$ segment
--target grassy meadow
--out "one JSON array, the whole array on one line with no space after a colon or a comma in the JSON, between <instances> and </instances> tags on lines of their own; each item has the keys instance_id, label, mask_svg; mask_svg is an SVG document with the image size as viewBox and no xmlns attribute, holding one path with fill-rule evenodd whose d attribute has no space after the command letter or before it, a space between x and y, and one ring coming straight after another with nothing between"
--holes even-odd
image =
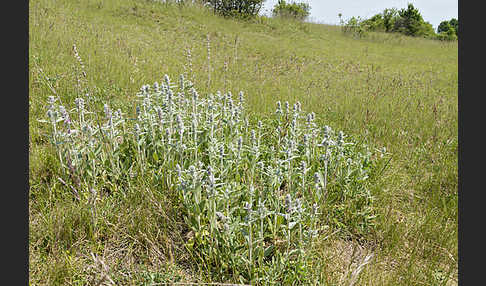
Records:
<instances>
[{"instance_id":1,"label":"grassy meadow","mask_svg":"<svg viewBox=\"0 0 486 286\"><path fill-rule=\"evenodd\" d=\"M343 131L349 141L368 146L371 151L386 149L387 159L373 171L367 190L371 194L374 219L366 231L339 231L346 228L324 216L320 219L327 227L311 245L305 271L313 279L308 282L293 280L297 285L457 285L458 255L457 237L458 133L458 42L442 42L391 34L371 33L363 39L343 34L340 27L267 18L244 21L219 17L201 7L140 0L29 0L29 285L161 285L172 282L207 282L250 283L209 271L210 266L201 264L186 246L188 238L184 204L173 191L171 178L154 178L152 174L133 176L120 172L121 184L94 176L96 182L107 181L92 197L88 190L77 200L50 138L50 126L38 120L46 119L49 96L54 96L68 109L75 109L75 99L88 94L96 99L91 102L100 112L107 103L113 110L122 109L128 118L136 115L137 94L143 85L163 82L165 73L175 82L184 74L194 85L202 99L211 93L232 91L235 102L239 92L244 91L244 102L250 121L265 120L275 113L277 101L294 104L298 101L305 112L314 112L316 124ZM252 285L290 284L289 280L266 280L251 280ZM159 172L170 172L176 165L168 161Z\"/></svg>"}]
</instances>

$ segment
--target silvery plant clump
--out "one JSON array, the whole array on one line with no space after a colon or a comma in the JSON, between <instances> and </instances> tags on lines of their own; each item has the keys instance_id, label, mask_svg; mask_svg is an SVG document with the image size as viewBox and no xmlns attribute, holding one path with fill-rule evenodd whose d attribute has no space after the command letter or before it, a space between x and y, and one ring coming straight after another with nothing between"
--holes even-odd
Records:
<instances>
[{"instance_id":1,"label":"silvery plant clump","mask_svg":"<svg viewBox=\"0 0 486 286\"><path fill-rule=\"evenodd\" d=\"M61 105L58 98L52 97L47 98L45 125L49 128L51 141L54 145L68 182L82 194L91 189L102 189L108 185L114 191L124 192L132 179L143 179L168 182L161 191L177 191L184 208L183 218L191 234L185 246L202 269L209 270L223 280L242 281L257 283L268 280L286 282L306 278L306 266L312 258L309 251L330 226L357 234L364 234L373 224L374 218L369 179L377 164L372 153L366 148L346 139L350 137L325 125L318 125L316 114L304 112L301 103L276 102L276 111L266 116L254 117L245 108L245 99L251 96L240 91L237 96L219 91L203 96L182 74L175 82L167 75L152 85L144 84L137 94L137 99L128 110L114 109L107 102L97 109L82 98L75 99L72 107Z\"/></svg>"}]
</instances>

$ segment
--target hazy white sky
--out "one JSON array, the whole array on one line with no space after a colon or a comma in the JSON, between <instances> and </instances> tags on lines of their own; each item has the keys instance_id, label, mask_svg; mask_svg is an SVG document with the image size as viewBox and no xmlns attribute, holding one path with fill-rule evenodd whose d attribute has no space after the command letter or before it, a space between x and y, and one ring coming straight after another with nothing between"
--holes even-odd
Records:
<instances>
[{"instance_id":1,"label":"hazy white sky","mask_svg":"<svg viewBox=\"0 0 486 286\"><path fill-rule=\"evenodd\" d=\"M339 19L338 14L341 13L344 21L354 16L359 16L363 18L368 18L376 14L380 13L387 8L396 8L398 9L407 8L408 3L412 3L420 12L424 20L432 24L435 30L442 21L454 18L458 19L458 4L457 0L369 0L365 1L361 0L340 0L336 1L328 0L296 0L295 2L304 2L310 4L311 10L310 21L327 24L339 24ZM271 11L278 0L265 0L262 14L271 15ZM292 0L288 0L285 2L292 2Z\"/></svg>"}]
</instances>

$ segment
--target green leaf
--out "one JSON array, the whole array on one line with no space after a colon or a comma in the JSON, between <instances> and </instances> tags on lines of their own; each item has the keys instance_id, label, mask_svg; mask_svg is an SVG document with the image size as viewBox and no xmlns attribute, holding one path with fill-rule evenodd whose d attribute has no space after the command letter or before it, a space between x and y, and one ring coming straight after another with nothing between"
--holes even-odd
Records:
<instances>
[{"instance_id":1,"label":"green leaf","mask_svg":"<svg viewBox=\"0 0 486 286\"><path fill-rule=\"evenodd\" d=\"M201 200L201 201L198 206L199 208L199 212L202 212L200 213L204 212L206 204L206 201L205 200Z\"/></svg>"},{"instance_id":2,"label":"green leaf","mask_svg":"<svg viewBox=\"0 0 486 286\"><path fill-rule=\"evenodd\" d=\"M273 245L271 245L267 247L264 252L264 257L268 257L273 254L274 250L275 250L275 246Z\"/></svg>"}]
</instances>

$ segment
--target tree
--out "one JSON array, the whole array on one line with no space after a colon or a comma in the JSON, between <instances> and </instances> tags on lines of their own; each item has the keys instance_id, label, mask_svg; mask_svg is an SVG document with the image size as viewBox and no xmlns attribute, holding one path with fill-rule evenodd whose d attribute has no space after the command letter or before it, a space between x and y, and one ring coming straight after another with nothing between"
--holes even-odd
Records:
<instances>
[{"instance_id":1,"label":"tree","mask_svg":"<svg viewBox=\"0 0 486 286\"><path fill-rule=\"evenodd\" d=\"M437 30L438 34L438 39L443 40L449 40L449 41L453 40L457 40L457 32L455 28L451 25L450 21L442 21L439 25ZM455 23L452 24L457 24L457 22Z\"/></svg>"},{"instance_id":2,"label":"tree","mask_svg":"<svg viewBox=\"0 0 486 286\"><path fill-rule=\"evenodd\" d=\"M450 33L449 30L452 29L457 38L458 34L458 20L454 18L450 19L452 20L446 21L442 21L439 25L437 31L439 34L443 32L448 33Z\"/></svg>"},{"instance_id":3,"label":"tree","mask_svg":"<svg viewBox=\"0 0 486 286\"><path fill-rule=\"evenodd\" d=\"M272 13L274 17L287 17L296 19L301 21L306 19L310 14L310 10L311 8L309 4L305 3L298 3L294 2L290 3L286 3L285 0L279 0L277 4L273 7Z\"/></svg>"},{"instance_id":4,"label":"tree","mask_svg":"<svg viewBox=\"0 0 486 286\"><path fill-rule=\"evenodd\" d=\"M442 21L439 25L437 31L437 33L446 32L448 32L452 27L449 22L450 21Z\"/></svg>"},{"instance_id":5,"label":"tree","mask_svg":"<svg viewBox=\"0 0 486 286\"><path fill-rule=\"evenodd\" d=\"M454 18L450 19L452 20L446 21L442 21L439 25L437 29L437 33L439 34L439 39L444 40L456 40L458 37L458 20Z\"/></svg>"},{"instance_id":6,"label":"tree","mask_svg":"<svg viewBox=\"0 0 486 286\"><path fill-rule=\"evenodd\" d=\"M398 11L400 17L399 21L395 21L395 30L411 36L418 36L421 30L421 27L424 22L422 17L418 9L413 6L410 2L407 9L402 9Z\"/></svg>"},{"instance_id":7,"label":"tree","mask_svg":"<svg viewBox=\"0 0 486 286\"><path fill-rule=\"evenodd\" d=\"M395 22L399 16L398 13L397 9L393 8L389 9L384 9L383 14L382 12L383 21L386 33L387 32L391 32L393 29Z\"/></svg>"},{"instance_id":8,"label":"tree","mask_svg":"<svg viewBox=\"0 0 486 286\"><path fill-rule=\"evenodd\" d=\"M453 28L454 28L456 36L458 36L458 20L454 18L452 18L449 22L449 23L452 27Z\"/></svg>"}]
</instances>

